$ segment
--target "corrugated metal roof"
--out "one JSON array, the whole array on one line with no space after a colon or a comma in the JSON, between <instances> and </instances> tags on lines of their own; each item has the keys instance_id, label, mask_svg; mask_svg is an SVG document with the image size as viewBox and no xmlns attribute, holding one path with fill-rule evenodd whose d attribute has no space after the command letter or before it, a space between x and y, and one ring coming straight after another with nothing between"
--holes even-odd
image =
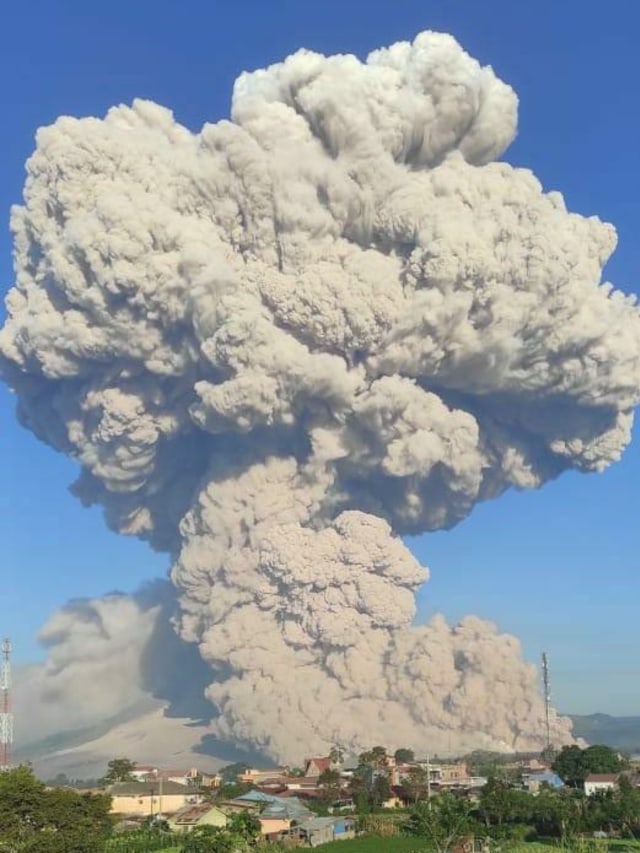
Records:
<instances>
[{"instance_id":1,"label":"corrugated metal roof","mask_svg":"<svg viewBox=\"0 0 640 853\"><path fill-rule=\"evenodd\" d=\"M157 798L160 795L181 794L188 796L194 794L187 786L168 781L163 782L161 793L159 780L154 779L147 782L142 782L132 781L117 783L109 787L109 793L113 796L138 796L143 797L152 795Z\"/></svg>"},{"instance_id":2,"label":"corrugated metal roof","mask_svg":"<svg viewBox=\"0 0 640 853\"><path fill-rule=\"evenodd\" d=\"M212 806L209 802L205 804L193 805L185 807L176 813L172 820L173 823L182 825L196 823L202 818L213 811L223 814L216 806Z\"/></svg>"}]
</instances>

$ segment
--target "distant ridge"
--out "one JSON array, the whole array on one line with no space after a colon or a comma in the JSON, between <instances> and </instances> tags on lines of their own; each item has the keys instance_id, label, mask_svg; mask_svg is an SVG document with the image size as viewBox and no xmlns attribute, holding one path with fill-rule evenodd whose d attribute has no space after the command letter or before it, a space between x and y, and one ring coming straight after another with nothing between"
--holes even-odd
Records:
<instances>
[{"instance_id":1,"label":"distant ridge","mask_svg":"<svg viewBox=\"0 0 640 853\"><path fill-rule=\"evenodd\" d=\"M622 717L615 717L605 714L596 713L589 715L569 715L574 725L573 732L575 736L583 738L591 744L595 743L604 744L628 753L640 753L640 716Z\"/></svg>"},{"instance_id":2,"label":"distant ridge","mask_svg":"<svg viewBox=\"0 0 640 853\"><path fill-rule=\"evenodd\" d=\"M229 746L216 741L208 732L207 725L196 721L167 716L166 709L156 702L138 704L98 725L79 730L58 732L38 741L19 745L16 758L21 761L31 761L40 778L53 778L59 773L64 773L73 778L97 778L103 775L108 761L115 756L124 755L136 761L162 765L195 766L210 769L238 760L237 749L230 752ZM574 725L574 735L590 743L606 744L627 754L640 754L640 717L618 717L598 713L589 715L569 715Z\"/></svg>"}]
</instances>

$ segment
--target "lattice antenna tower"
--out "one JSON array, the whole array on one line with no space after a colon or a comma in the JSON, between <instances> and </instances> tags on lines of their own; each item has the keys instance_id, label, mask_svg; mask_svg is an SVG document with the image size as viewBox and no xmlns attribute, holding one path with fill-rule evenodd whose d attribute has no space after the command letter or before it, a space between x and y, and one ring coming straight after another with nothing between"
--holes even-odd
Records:
<instances>
[{"instance_id":1,"label":"lattice antenna tower","mask_svg":"<svg viewBox=\"0 0 640 853\"><path fill-rule=\"evenodd\" d=\"M9 769L11 765L13 740L13 716L11 702L11 656L12 646L10 640L6 638L2 642L0 672L0 772Z\"/></svg>"},{"instance_id":2,"label":"lattice antenna tower","mask_svg":"<svg viewBox=\"0 0 640 853\"><path fill-rule=\"evenodd\" d=\"M542 652L542 676L544 693L545 711L545 739L546 749L550 750L551 746L550 727L550 712L551 698L549 673L548 658L546 652Z\"/></svg>"}]
</instances>

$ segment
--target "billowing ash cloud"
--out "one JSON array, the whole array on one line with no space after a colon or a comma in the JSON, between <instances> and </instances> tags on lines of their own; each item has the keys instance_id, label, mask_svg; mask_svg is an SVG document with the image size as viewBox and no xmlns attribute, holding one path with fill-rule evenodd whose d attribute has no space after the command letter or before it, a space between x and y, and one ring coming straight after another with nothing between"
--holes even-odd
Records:
<instances>
[{"instance_id":1,"label":"billowing ash cloud","mask_svg":"<svg viewBox=\"0 0 640 853\"><path fill-rule=\"evenodd\" d=\"M52 615L40 632L39 639L48 654L45 662L17 672L16 704L20 711L16 735L21 747L53 735L87 729L93 730L107 721L128 718L162 706L172 715L188 714L192 717L210 717L211 706L207 706L202 695L205 666L195 647L181 642L170 625L175 611L175 593L167 581L156 581L131 596L120 593L112 593L101 598L73 600Z\"/></svg>"},{"instance_id":2,"label":"billowing ash cloud","mask_svg":"<svg viewBox=\"0 0 640 853\"><path fill-rule=\"evenodd\" d=\"M328 57L303 51L268 69L241 75L235 86L231 118L191 134L160 106L144 101L111 109L104 120L63 118L37 134L37 149L29 161L24 206L13 211L17 275L0 341L4 376L18 394L20 419L44 441L77 459L83 471L74 489L84 502L103 504L110 526L173 553L172 579L180 594L182 639L195 642L212 669L208 695L221 714L213 723L217 734L292 760L334 741L353 747L379 742L435 749L539 747L543 714L533 669L522 661L518 642L472 616L451 628L440 618L413 628L414 592L427 576L397 536L452 526L479 502L511 488L535 488L569 468L597 472L619 458L630 437L632 410L640 398L640 315L633 301L600 281L616 239L613 227L568 212L559 193L544 193L532 173L496 161L516 134L517 100L512 90L461 50L450 36L424 32L413 41L371 53L364 64L352 56ZM557 742L570 739L567 721L553 722Z\"/></svg>"}]
</instances>

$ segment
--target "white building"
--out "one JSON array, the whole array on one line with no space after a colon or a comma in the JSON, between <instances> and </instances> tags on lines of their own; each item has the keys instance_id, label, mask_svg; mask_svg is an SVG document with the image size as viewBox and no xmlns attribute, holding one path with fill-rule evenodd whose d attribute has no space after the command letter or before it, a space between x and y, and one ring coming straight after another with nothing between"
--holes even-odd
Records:
<instances>
[{"instance_id":1,"label":"white building","mask_svg":"<svg viewBox=\"0 0 640 853\"><path fill-rule=\"evenodd\" d=\"M617 787L618 779L618 774L591 774L586 777L584 784L584 791L587 796L593 795L598 792L612 790Z\"/></svg>"}]
</instances>

